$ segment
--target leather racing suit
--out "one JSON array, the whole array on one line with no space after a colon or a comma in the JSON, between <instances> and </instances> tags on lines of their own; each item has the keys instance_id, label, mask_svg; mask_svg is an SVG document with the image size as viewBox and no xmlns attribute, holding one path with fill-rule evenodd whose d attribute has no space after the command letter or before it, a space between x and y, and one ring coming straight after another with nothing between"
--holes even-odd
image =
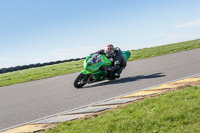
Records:
<instances>
[{"instance_id":1,"label":"leather racing suit","mask_svg":"<svg viewBox=\"0 0 200 133\"><path fill-rule=\"evenodd\" d=\"M115 78L119 78L121 73L125 68L127 64L127 62L123 54L123 53L119 47L116 47L115 50L113 57L109 58L112 62L112 65L110 66L105 67L105 66L102 68L100 69L105 69L103 70L110 72L108 73L113 73L115 77ZM102 50L104 49L100 50L97 52L95 53L101 54L105 54L104 50Z\"/></svg>"}]
</instances>

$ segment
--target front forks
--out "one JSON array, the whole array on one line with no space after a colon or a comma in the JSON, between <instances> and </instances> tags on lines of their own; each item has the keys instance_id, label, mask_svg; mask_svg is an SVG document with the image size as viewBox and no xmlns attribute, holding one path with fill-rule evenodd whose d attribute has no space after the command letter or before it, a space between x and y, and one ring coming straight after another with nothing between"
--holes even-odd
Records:
<instances>
[{"instance_id":1,"label":"front forks","mask_svg":"<svg viewBox=\"0 0 200 133\"><path fill-rule=\"evenodd\" d=\"M92 74L86 74L84 78L84 82L87 83L89 83L93 77Z\"/></svg>"}]
</instances>

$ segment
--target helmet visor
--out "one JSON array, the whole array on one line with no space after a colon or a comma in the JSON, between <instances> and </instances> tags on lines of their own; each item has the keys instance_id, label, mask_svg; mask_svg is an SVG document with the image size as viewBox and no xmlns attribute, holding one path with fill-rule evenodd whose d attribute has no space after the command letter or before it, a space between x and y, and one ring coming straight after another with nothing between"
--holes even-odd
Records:
<instances>
[{"instance_id":1,"label":"helmet visor","mask_svg":"<svg viewBox=\"0 0 200 133\"><path fill-rule=\"evenodd\" d=\"M106 56L110 58L111 57L113 56L114 52L114 50L111 50L107 52L106 55Z\"/></svg>"}]
</instances>

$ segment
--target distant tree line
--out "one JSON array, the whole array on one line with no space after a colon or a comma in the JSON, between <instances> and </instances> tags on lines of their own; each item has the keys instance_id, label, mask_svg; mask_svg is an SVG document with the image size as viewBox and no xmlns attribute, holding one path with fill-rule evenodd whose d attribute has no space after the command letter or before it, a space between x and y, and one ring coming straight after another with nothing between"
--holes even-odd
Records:
<instances>
[{"instance_id":1,"label":"distant tree line","mask_svg":"<svg viewBox=\"0 0 200 133\"><path fill-rule=\"evenodd\" d=\"M62 63L67 62L76 61L81 60L86 58L84 57L85 58L80 58L72 59L55 61L43 63L39 63L26 65L11 67L5 68L1 68L0 70L0 74L10 72L16 71L23 70L31 68L41 67L51 65Z\"/></svg>"}]
</instances>

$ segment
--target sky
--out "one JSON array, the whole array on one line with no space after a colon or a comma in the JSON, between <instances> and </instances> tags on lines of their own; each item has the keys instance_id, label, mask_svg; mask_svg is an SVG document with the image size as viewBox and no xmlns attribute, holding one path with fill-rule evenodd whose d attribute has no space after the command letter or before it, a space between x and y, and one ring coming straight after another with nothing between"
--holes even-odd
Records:
<instances>
[{"instance_id":1,"label":"sky","mask_svg":"<svg viewBox=\"0 0 200 133\"><path fill-rule=\"evenodd\" d=\"M103 48L108 44L112 44L116 47L119 47L123 50L130 50L150 47L172 43L196 39L200 38L200 0L168 0L164 1L160 0L0 0L0 68L17 66L20 65L26 65L34 63L41 63L53 61L84 57Z\"/></svg>"}]
</instances>

